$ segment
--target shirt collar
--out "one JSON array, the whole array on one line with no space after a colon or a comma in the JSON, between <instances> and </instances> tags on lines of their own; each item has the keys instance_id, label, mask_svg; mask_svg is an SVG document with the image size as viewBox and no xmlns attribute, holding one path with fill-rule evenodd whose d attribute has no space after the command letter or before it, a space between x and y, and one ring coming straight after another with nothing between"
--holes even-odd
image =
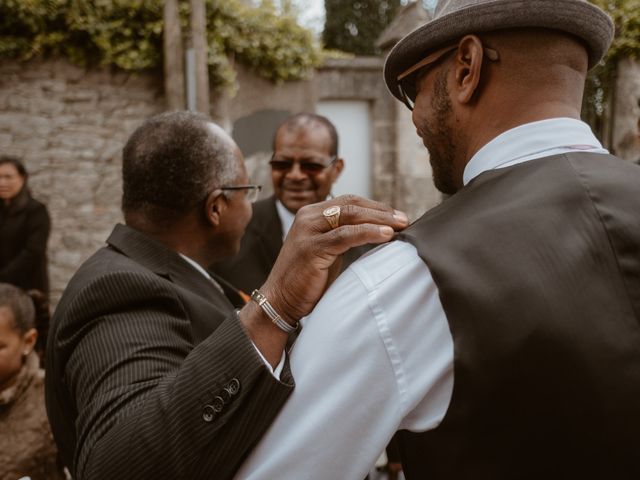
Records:
<instances>
[{"instance_id":1,"label":"shirt collar","mask_svg":"<svg viewBox=\"0 0 640 480\"><path fill-rule=\"evenodd\" d=\"M289 211L280 200L276 199L276 207L280 220L282 227L282 232L283 242L286 237L292 225L295 218L295 214Z\"/></svg>"},{"instance_id":2,"label":"shirt collar","mask_svg":"<svg viewBox=\"0 0 640 480\"><path fill-rule=\"evenodd\" d=\"M218 283L215 279L213 279L209 273L198 263L192 259L183 254L178 252L179 255L188 263L199 272L213 284L218 290L224 294L224 290Z\"/></svg>"},{"instance_id":3,"label":"shirt collar","mask_svg":"<svg viewBox=\"0 0 640 480\"><path fill-rule=\"evenodd\" d=\"M465 185L485 171L510 166L519 163L540 158L572 151L586 151L594 153L609 153L602 146L586 123L575 119L567 118L554 118L521 125L505 132L495 138L481 148L471 159L466 166L463 175L463 181Z\"/></svg>"}]
</instances>

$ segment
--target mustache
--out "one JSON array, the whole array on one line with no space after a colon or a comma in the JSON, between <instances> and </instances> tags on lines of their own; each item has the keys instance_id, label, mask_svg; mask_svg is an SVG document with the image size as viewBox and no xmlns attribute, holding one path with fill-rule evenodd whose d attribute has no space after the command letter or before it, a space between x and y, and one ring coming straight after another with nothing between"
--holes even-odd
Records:
<instances>
[{"instance_id":1,"label":"mustache","mask_svg":"<svg viewBox=\"0 0 640 480\"><path fill-rule=\"evenodd\" d=\"M281 187L285 189L301 190L312 189L315 185L307 179L303 180L292 180L282 181Z\"/></svg>"}]
</instances>

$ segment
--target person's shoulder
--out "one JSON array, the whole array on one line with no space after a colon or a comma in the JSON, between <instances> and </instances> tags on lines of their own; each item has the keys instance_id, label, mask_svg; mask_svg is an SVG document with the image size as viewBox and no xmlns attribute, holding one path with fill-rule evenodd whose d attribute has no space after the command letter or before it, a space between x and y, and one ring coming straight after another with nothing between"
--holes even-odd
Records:
<instances>
[{"instance_id":1,"label":"person's shoulder","mask_svg":"<svg viewBox=\"0 0 640 480\"><path fill-rule=\"evenodd\" d=\"M157 290L164 285L170 285L169 281L165 281L156 274L139 263L108 246L101 248L85 261L71 278L62 296L59 306L68 305L78 298L86 298L88 303L93 297L100 298L103 305L109 303L109 298L117 298L122 300L126 297L135 297L140 296L142 291L146 296L149 291Z\"/></svg>"},{"instance_id":2,"label":"person's shoulder","mask_svg":"<svg viewBox=\"0 0 640 480\"><path fill-rule=\"evenodd\" d=\"M383 283L393 277L403 275L403 272L408 272L417 266L422 267L423 263L418 255L414 246L404 241L397 240L386 244L381 245L365 254L353 263L347 270L352 270L368 288L372 288Z\"/></svg>"},{"instance_id":3,"label":"person's shoulder","mask_svg":"<svg viewBox=\"0 0 640 480\"><path fill-rule=\"evenodd\" d=\"M266 215L277 215L277 211L274 197L269 197L258 201L253 204L253 211L252 222L259 220Z\"/></svg>"},{"instance_id":4,"label":"person's shoulder","mask_svg":"<svg viewBox=\"0 0 640 480\"><path fill-rule=\"evenodd\" d=\"M275 209L275 197L271 196L257 201L253 204L254 210L256 209L260 210L271 209Z\"/></svg>"},{"instance_id":5,"label":"person's shoulder","mask_svg":"<svg viewBox=\"0 0 640 480\"><path fill-rule=\"evenodd\" d=\"M42 202L30 196L26 204L25 209L28 213L46 216L49 217L47 206Z\"/></svg>"}]
</instances>

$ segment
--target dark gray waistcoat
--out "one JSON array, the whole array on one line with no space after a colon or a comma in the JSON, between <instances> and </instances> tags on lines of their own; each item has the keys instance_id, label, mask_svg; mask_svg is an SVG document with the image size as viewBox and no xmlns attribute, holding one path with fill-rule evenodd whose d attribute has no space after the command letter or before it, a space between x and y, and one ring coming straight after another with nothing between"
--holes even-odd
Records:
<instances>
[{"instance_id":1,"label":"dark gray waistcoat","mask_svg":"<svg viewBox=\"0 0 640 480\"><path fill-rule=\"evenodd\" d=\"M454 393L447 413L440 427L425 433L402 432L401 449L407 478L431 480L486 479L640 479L640 168L611 156L577 153L550 157L484 173L459 192L416 222L401 237L415 245L433 275L454 338Z\"/></svg>"}]
</instances>

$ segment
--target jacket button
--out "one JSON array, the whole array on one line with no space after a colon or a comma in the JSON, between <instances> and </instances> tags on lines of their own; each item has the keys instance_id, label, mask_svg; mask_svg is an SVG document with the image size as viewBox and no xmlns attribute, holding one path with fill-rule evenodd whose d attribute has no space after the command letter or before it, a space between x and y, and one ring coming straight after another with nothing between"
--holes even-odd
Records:
<instances>
[{"instance_id":1,"label":"jacket button","mask_svg":"<svg viewBox=\"0 0 640 480\"><path fill-rule=\"evenodd\" d=\"M220 413L223 409L225 403L222 397L218 396L217 396L213 399L212 406L212 407L215 413Z\"/></svg>"},{"instance_id":2,"label":"jacket button","mask_svg":"<svg viewBox=\"0 0 640 480\"><path fill-rule=\"evenodd\" d=\"M231 398L232 398L228 388L225 387L221 392L220 390L220 396L223 400L224 404L226 404L230 402Z\"/></svg>"},{"instance_id":3,"label":"jacket button","mask_svg":"<svg viewBox=\"0 0 640 480\"><path fill-rule=\"evenodd\" d=\"M213 406L211 405L206 405L203 410L203 420L208 423L212 422L214 420L216 412Z\"/></svg>"},{"instance_id":4,"label":"jacket button","mask_svg":"<svg viewBox=\"0 0 640 480\"><path fill-rule=\"evenodd\" d=\"M236 395L239 392L240 388L240 381L235 378L229 382L229 383L225 389L232 395Z\"/></svg>"}]
</instances>

